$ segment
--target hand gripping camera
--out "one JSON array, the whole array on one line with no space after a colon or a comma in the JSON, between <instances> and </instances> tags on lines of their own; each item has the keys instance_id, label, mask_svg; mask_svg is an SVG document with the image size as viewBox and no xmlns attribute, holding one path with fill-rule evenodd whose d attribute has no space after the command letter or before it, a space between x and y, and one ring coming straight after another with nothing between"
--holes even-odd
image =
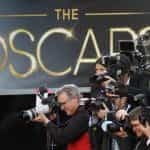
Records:
<instances>
[{"instance_id":1,"label":"hand gripping camera","mask_svg":"<svg viewBox=\"0 0 150 150\"><path fill-rule=\"evenodd\" d=\"M50 113L54 112L53 113L57 110L58 106L58 103L57 103L55 95L52 95L52 93L49 97L49 93L48 88L44 87L40 87L38 90L38 91L36 95L36 105L35 107L21 112L21 115L20 115L22 119L26 121L30 121L32 120L36 117L37 117L39 113L43 113L45 114Z\"/></svg>"}]
</instances>

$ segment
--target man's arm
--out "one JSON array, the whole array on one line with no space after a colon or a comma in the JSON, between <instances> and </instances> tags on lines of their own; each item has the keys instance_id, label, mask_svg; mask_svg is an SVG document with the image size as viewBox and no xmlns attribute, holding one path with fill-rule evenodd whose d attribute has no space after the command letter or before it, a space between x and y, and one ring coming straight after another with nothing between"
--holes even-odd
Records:
<instances>
[{"instance_id":1,"label":"man's arm","mask_svg":"<svg viewBox=\"0 0 150 150\"><path fill-rule=\"evenodd\" d=\"M47 125L47 130L54 138L56 142L56 143L61 145L64 144L68 144L74 142L76 140L88 130L88 124L89 118L87 113L83 112L81 113L80 113L70 119L67 124L64 128L60 128L58 127L54 124L50 122Z\"/></svg>"},{"instance_id":2,"label":"man's arm","mask_svg":"<svg viewBox=\"0 0 150 150\"><path fill-rule=\"evenodd\" d=\"M39 116L34 119L34 121L39 122L43 122L47 129L47 132L51 135L52 135L54 139L58 145L63 145L71 143L78 139L81 135L87 131L88 131L88 128L89 116L87 112L82 110L79 112L69 120L68 121L66 126L62 128L60 128L55 124L50 121L44 114L39 114Z\"/></svg>"}]
</instances>

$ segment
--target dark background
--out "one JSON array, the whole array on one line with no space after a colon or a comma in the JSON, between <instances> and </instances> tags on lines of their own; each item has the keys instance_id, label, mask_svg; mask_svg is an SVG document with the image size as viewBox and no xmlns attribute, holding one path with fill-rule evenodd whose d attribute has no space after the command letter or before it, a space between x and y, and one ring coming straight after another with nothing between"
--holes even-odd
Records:
<instances>
[{"instance_id":1,"label":"dark background","mask_svg":"<svg viewBox=\"0 0 150 150\"><path fill-rule=\"evenodd\" d=\"M25 150L35 149L40 150L45 150L46 148L46 137L45 130L41 124L33 123L31 123L33 122L27 123L20 118L20 113L23 109L24 110L31 108L35 106L35 96L33 95L20 95L16 96L12 95L6 96L0 96L1 101L0 110L1 110L0 117L0 149L3 150L8 150L13 149L20 150L18 149Z\"/></svg>"}]
</instances>

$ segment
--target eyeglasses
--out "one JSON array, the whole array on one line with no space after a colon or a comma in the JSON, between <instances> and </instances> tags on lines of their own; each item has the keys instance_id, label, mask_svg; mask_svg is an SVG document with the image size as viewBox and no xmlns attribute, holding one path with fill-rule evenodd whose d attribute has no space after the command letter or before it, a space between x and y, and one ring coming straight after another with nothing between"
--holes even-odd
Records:
<instances>
[{"instance_id":1,"label":"eyeglasses","mask_svg":"<svg viewBox=\"0 0 150 150\"><path fill-rule=\"evenodd\" d=\"M66 100L66 101L61 103L60 101L59 104L61 106L62 106L66 105L69 101L70 100Z\"/></svg>"},{"instance_id":2,"label":"eyeglasses","mask_svg":"<svg viewBox=\"0 0 150 150\"><path fill-rule=\"evenodd\" d=\"M63 105L67 104L68 101L61 103L58 104L61 106L65 106Z\"/></svg>"}]
</instances>

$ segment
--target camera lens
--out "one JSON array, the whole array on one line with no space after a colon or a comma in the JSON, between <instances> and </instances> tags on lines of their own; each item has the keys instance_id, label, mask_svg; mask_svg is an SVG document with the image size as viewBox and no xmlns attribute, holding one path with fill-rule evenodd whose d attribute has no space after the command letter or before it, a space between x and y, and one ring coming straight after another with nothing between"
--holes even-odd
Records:
<instances>
[{"instance_id":1,"label":"camera lens","mask_svg":"<svg viewBox=\"0 0 150 150\"><path fill-rule=\"evenodd\" d=\"M108 124L107 126L107 130L110 132L114 133L115 132L120 131L120 126L113 122L112 124Z\"/></svg>"},{"instance_id":2,"label":"camera lens","mask_svg":"<svg viewBox=\"0 0 150 150\"><path fill-rule=\"evenodd\" d=\"M26 111L24 111L22 112L21 117L24 121L30 121L35 118L38 114L34 108Z\"/></svg>"}]
</instances>

